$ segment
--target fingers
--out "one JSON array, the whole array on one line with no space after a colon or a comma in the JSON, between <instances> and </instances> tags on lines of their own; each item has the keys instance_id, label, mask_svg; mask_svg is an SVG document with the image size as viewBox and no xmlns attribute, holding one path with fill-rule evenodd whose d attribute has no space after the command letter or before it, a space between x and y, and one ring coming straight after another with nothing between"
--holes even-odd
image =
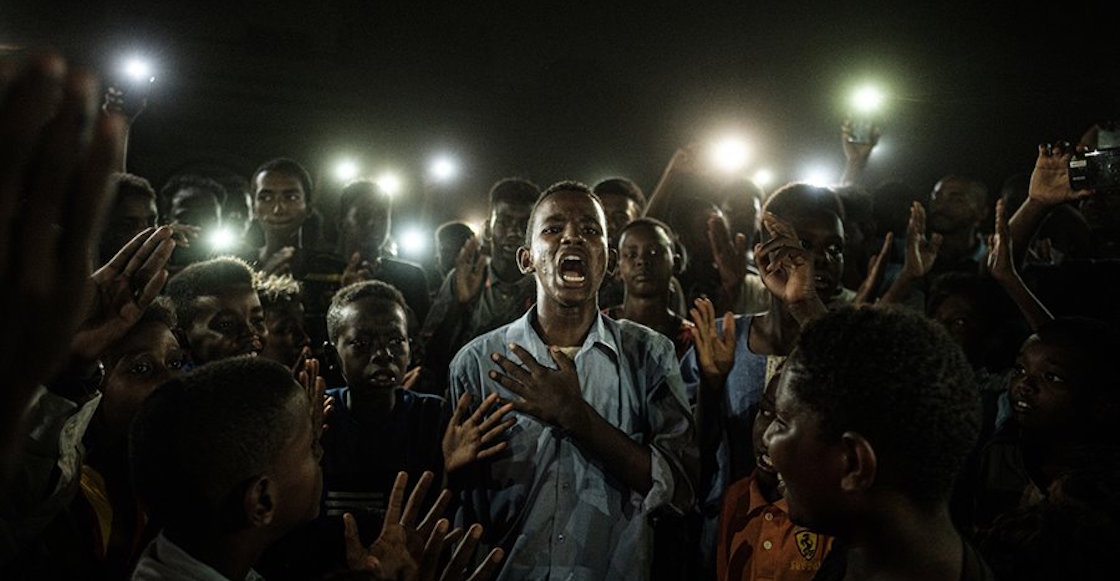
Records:
<instances>
[{"instance_id":1,"label":"fingers","mask_svg":"<svg viewBox=\"0 0 1120 581\"><path fill-rule=\"evenodd\" d=\"M560 371L569 372L575 372L575 365L573 360L557 346L552 346L549 350L552 357L559 367Z\"/></svg>"},{"instance_id":2,"label":"fingers","mask_svg":"<svg viewBox=\"0 0 1120 581\"><path fill-rule=\"evenodd\" d=\"M367 554L365 547L362 545L357 525L355 519L351 513L343 513L344 531L344 539L346 556L347 562L351 569L359 569L366 566Z\"/></svg>"},{"instance_id":3,"label":"fingers","mask_svg":"<svg viewBox=\"0 0 1120 581\"><path fill-rule=\"evenodd\" d=\"M457 426L461 424L463 416L467 413L471 399L471 393L463 393L458 400L451 417L450 422L450 426Z\"/></svg>"},{"instance_id":4,"label":"fingers","mask_svg":"<svg viewBox=\"0 0 1120 581\"><path fill-rule=\"evenodd\" d=\"M423 535L427 535L434 525L440 520L450 504L452 497L452 493L447 489L443 489L421 523L418 526L418 531Z\"/></svg>"},{"instance_id":5,"label":"fingers","mask_svg":"<svg viewBox=\"0 0 1120 581\"><path fill-rule=\"evenodd\" d=\"M504 550L498 547L494 547L488 554L486 558L466 581L489 581L497 571L505 555Z\"/></svg>"},{"instance_id":6,"label":"fingers","mask_svg":"<svg viewBox=\"0 0 1120 581\"><path fill-rule=\"evenodd\" d=\"M408 476L406 472L402 471L398 473L391 491L384 522L385 526L400 522L404 503L404 495L408 480Z\"/></svg>"},{"instance_id":7,"label":"fingers","mask_svg":"<svg viewBox=\"0 0 1120 581\"><path fill-rule=\"evenodd\" d=\"M432 471L424 471L411 493L400 517L399 524L407 527L411 527L420 513L420 506L427 494L428 489L434 477Z\"/></svg>"},{"instance_id":8,"label":"fingers","mask_svg":"<svg viewBox=\"0 0 1120 581\"><path fill-rule=\"evenodd\" d=\"M169 276L168 271L161 269L155 273L155 275L148 279L137 296L135 301L138 307L142 310L147 308L156 298L162 290Z\"/></svg>"},{"instance_id":9,"label":"fingers","mask_svg":"<svg viewBox=\"0 0 1120 581\"><path fill-rule=\"evenodd\" d=\"M439 580L441 581L456 581L462 579L466 569L472 559L482 534L482 527L478 523L471 525L463 539L456 547L448 564Z\"/></svg>"},{"instance_id":10,"label":"fingers","mask_svg":"<svg viewBox=\"0 0 1120 581\"><path fill-rule=\"evenodd\" d=\"M722 320L722 337L719 338L726 344L733 346L737 339L735 332L735 326L734 313L729 311L724 313Z\"/></svg>"},{"instance_id":11,"label":"fingers","mask_svg":"<svg viewBox=\"0 0 1120 581\"><path fill-rule=\"evenodd\" d=\"M499 353L492 353L492 360L498 364L506 374L522 384L528 385L532 383L532 374L527 370ZM525 357L536 365L536 361L530 356Z\"/></svg>"},{"instance_id":12,"label":"fingers","mask_svg":"<svg viewBox=\"0 0 1120 581\"><path fill-rule=\"evenodd\" d=\"M456 267L462 269L471 269L476 262L476 256L478 253L479 242L477 236L472 235L463 245L460 250L456 260Z\"/></svg>"},{"instance_id":13,"label":"fingers","mask_svg":"<svg viewBox=\"0 0 1120 581\"><path fill-rule=\"evenodd\" d=\"M441 556L446 542L446 534L449 527L449 523L447 519L440 519L436 524L431 533L428 537L418 565L418 579L423 580L435 579L436 574Z\"/></svg>"},{"instance_id":14,"label":"fingers","mask_svg":"<svg viewBox=\"0 0 1120 581\"><path fill-rule=\"evenodd\" d=\"M171 230L165 227L156 230L142 246L129 262L123 275L130 278L134 277L142 281L148 279L165 268L175 248L175 243L171 238Z\"/></svg>"},{"instance_id":15,"label":"fingers","mask_svg":"<svg viewBox=\"0 0 1120 581\"><path fill-rule=\"evenodd\" d=\"M794 228L790 223L780 218L776 215L770 212L764 212L762 219L764 228L775 238L782 237L789 238L796 241L798 237Z\"/></svg>"}]
</instances>

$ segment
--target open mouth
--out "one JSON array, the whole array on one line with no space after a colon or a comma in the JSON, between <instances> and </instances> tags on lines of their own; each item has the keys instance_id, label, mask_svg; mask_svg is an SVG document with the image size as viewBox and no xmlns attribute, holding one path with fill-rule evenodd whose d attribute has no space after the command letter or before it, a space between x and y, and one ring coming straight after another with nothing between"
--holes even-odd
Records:
<instances>
[{"instance_id":1,"label":"open mouth","mask_svg":"<svg viewBox=\"0 0 1120 581\"><path fill-rule=\"evenodd\" d=\"M768 472L775 473L777 472L773 465L768 453L764 451L756 455L756 466L761 470Z\"/></svg>"},{"instance_id":2,"label":"open mouth","mask_svg":"<svg viewBox=\"0 0 1120 581\"><path fill-rule=\"evenodd\" d=\"M1014 400L1012 403L1012 408L1014 412L1023 413L1029 412L1033 410L1033 406L1029 403L1023 400Z\"/></svg>"},{"instance_id":3,"label":"open mouth","mask_svg":"<svg viewBox=\"0 0 1120 581\"><path fill-rule=\"evenodd\" d=\"M367 380L368 384L375 387L394 387L397 385L398 381L396 374L388 370L379 370L370 375Z\"/></svg>"},{"instance_id":4,"label":"open mouth","mask_svg":"<svg viewBox=\"0 0 1120 581\"><path fill-rule=\"evenodd\" d=\"M559 271L562 280L567 283L580 284L586 280L587 270L585 262L581 257L572 255L561 258Z\"/></svg>"}]
</instances>

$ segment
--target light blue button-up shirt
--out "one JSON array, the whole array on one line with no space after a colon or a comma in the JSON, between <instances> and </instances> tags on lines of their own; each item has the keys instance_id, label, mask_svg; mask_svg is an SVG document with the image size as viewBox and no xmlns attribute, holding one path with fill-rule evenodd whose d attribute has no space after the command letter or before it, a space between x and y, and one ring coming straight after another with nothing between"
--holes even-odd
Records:
<instances>
[{"instance_id":1,"label":"light blue button-up shirt","mask_svg":"<svg viewBox=\"0 0 1120 581\"><path fill-rule=\"evenodd\" d=\"M574 358L583 398L612 425L651 450L652 488L645 496L630 489L563 431L526 414L514 413L517 422L507 433L509 448L490 460L480 462L469 488L461 490L457 524L483 524L485 545L502 547L508 552L498 579L646 579L649 575L653 534L647 517L652 510L668 506L679 512L692 509L698 460L693 424L672 341L648 328L628 321L615 321L599 314ZM469 392L475 405L494 391L506 400L517 397L488 376L488 371L500 369L489 356L496 351L517 362L509 347L512 342L524 347L541 365L557 368L548 348L530 324L536 316L535 307L515 322L476 338L459 351L450 367L450 402Z\"/></svg>"}]
</instances>

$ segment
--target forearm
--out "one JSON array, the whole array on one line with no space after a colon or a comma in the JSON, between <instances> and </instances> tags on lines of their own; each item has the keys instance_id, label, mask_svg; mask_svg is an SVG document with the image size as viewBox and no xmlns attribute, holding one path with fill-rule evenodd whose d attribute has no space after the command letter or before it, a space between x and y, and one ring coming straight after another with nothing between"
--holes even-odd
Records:
<instances>
[{"instance_id":1,"label":"forearm","mask_svg":"<svg viewBox=\"0 0 1120 581\"><path fill-rule=\"evenodd\" d=\"M666 171L662 176L654 188L648 201L643 215L663 220L668 219L672 198L676 191L680 189L682 181L677 173L670 171Z\"/></svg>"},{"instance_id":2,"label":"forearm","mask_svg":"<svg viewBox=\"0 0 1120 581\"><path fill-rule=\"evenodd\" d=\"M1011 245L1013 264L1021 268L1030 245L1040 225L1051 210L1051 206L1029 197L1016 211L1010 219L1008 224L1012 241Z\"/></svg>"},{"instance_id":3,"label":"forearm","mask_svg":"<svg viewBox=\"0 0 1120 581\"><path fill-rule=\"evenodd\" d=\"M651 452L650 448L631 439L624 433L606 421L594 408L584 402L571 414L571 418L564 427L581 448L585 449L589 455L600 460L606 470L636 492L644 496L650 491L653 485Z\"/></svg>"},{"instance_id":4,"label":"forearm","mask_svg":"<svg viewBox=\"0 0 1120 581\"><path fill-rule=\"evenodd\" d=\"M1016 272L1010 275L998 277L997 281L1016 305L1032 330L1036 331L1044 323L1053 319L1053 315L1045 306L1029 289Z\"/></svg>"},{"instance_id":5,"label":"forearm","mask_svg":"<svg viewBox=\"0 0 1120 581\"><path fill-rule=\"evenodd\" d=\"M900 304L905 302L910 293L913 286L919 279L909 274L904 270L897 276L888 289L879 300L879 303L888 304Z\"/></svg>"}]
</instances>

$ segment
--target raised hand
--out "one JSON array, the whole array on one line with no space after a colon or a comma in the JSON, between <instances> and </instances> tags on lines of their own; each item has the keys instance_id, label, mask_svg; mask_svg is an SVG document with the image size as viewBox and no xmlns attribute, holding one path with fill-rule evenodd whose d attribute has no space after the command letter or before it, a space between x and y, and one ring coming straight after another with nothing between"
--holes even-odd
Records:
<instances>
[{"instance_id":1,"label":"raised hand","mask_svg":"<svg viewBox=\"0 0 1120 581\"><path fill-rule=\"evenodd\" d=\"M316 432L314 436L316 440L322 435L322 431L326 429L325 417L330 410L330 398L325 396L326 385L325 381L319 374L319 361L315 358L305 358L302 367L298 372L297 377L309 400L312 419L312 425Z\"/></svg>"},{"instance_id":2,"label":"raised hand","mask_svg":"<svg viewBox=\"0 0 1120 581\"><path fill-rule=\"evenodd\" d=\"M996 201L995 214L995 223L994 234L990 237L989 250L987 257L987 270L994 279L1000 282L1009 282L1018 277L1012 256L1011 249L1012 243L1006 210L1006 202L1002 198Z\"/></svg>"},{"instance_id":3,"label":"raised hand","mask_svg":"<svg viewBox=\"0 0 1120 581\"><path fill-rule=\"evenodd\" d=\"M1074 148L1068 143L1042 144L1038 146L1038 153L1035 166L1030 177L1028 193L1029 199L1049 206L1083 198L1092 195L1092 190L1074 190L1069 184L1069 162L1074 152Z\"/></svg>"},{"instance_id":4,"label":"raised hand","mask_svg":"<svg viewBox=\"0 0 1120 581\"><path fill-rule=\"evenodd\" d=\"M362 259L360 252L354 252L351 256L346 265L341 276L341 286L344 287L354 283L373 279L375 273L379 270L381 262L379 257L372 262Z\"/></svg>"},{"instance_id":5,"label":"raised hand","mask_svg":"<svg viewBox=\"0 0 1120 581\"><path fill-rule=\"evenodd\" d=\"M733 243L725 221L717 214L712 214L708 220L708 237L721 280L721 286L729 303L734 300L747 272L747 240L745 235L741 233L736 233Z\"/></svg>"},{"instance_id":6,"label":"raised hand","mask_svg":"<svg viewBox=\"0 0 1120 581\"><path fill-rule=\"evenodd\" d=\"M106 348L126 334L160 293L168 277L166 266L176 245L173 228L168 225L157 228L148 228L138 234L91 276L94 289L94 299L85 319L71 341L71 354L82 362L95 361Z\"/></svg>"},{"instance_id":7,"label":"raised hand","mask_svg":"<svg viewBox=\"0 0 1120 581\"><path fill-rule=\"evenodd\" d=\"M762 280L767 289L784 304L791 305L820 300L815 287L813 259L802 245L792 225L770 212L765 212L762 219L763 227L769 237L769 241L755 245L755 260L759 267Z\"/></svg>"},{"instance_id":8,"label":"raised hand","mask_svg":"<svg viewBox=\"0 0 1120 581\"><path fill-rule=\"evenodd\" d=\"M882 271L888 260L893 241L893 232L888 232L884 238L880 251L869 259L866 277L862 282L852 302L855 306L874 302L874 293L882 277Z\"/></svg>"},{"instance_id":9,"label":"raised hand","mask_svg":"<svg viewBox=\"0 0 1120 581\"><path fill-rule=\"evenodd\" d=\"M528 351L519 345L513 344L509 347L523 364L518 364L498 353L493 353L491 357L505 373L492 370L488 376L519 397L512 402L515 410L528 414L548 424L569 430L578 419L578 415L584 403L574 362L557 347L550 347L549 351L559 369L552 369L540 364Z\"/></svg>"},{"instance_id":10,"label":"raised hand","mask_svg":"<svg viewBox=\"0 0 1120 581\"><path fill-rule=\"evenodd\" d=\"M494 393L485 398L476 410L468 415L471 397L470 393L464 393L459 399L442 440L445 471L450 473L473 462L489 458L508 448L508 441L495 441L516 423L516 418L504 418L514 407L512 403L506 403L490 413L490 409L500 400L498 394Z\"/></svg>"},{"instance_id":11,"label":"raised hand","mask_svg":"<svg viewBox=\"0 0 1120 581\"><path fill-rule=\"evenodd\" d=\"M464 243L457 257L454 275L454 285L455 295L459 303L464 305L472 303L475 299L481 295L483 284L486 278L486 256L481 251L478 236L473 236Z\"/></svg>"},{"instance_id":12,"label":"raised hand","mask_svg":"<svg viewBox=\"0 0 1120 581\"><path fill-rule=\"evenodd\" d=\"M737 339L733 312L724 313L722 332L717 326L714 306L709 299L701 297L695 300L695 307L690 309L691 318L697 327L692 331L698 363L703 374L721 384L733 367Z\"/></svg>"},{"instance_id":13,"label":"raised hand","mask_svg":"<svg viewBox=\"0 0 1120 581\"><path fill-rule=\"evenodd\" d=\"M924 207L916 200L912 205L907 228L906 247L903 269L903 274L913 279L923 278L930 271L937 257L942 241L942 234L934 233L927 238L926 233L926 215Z\"/></svg>"}]
</instances>

